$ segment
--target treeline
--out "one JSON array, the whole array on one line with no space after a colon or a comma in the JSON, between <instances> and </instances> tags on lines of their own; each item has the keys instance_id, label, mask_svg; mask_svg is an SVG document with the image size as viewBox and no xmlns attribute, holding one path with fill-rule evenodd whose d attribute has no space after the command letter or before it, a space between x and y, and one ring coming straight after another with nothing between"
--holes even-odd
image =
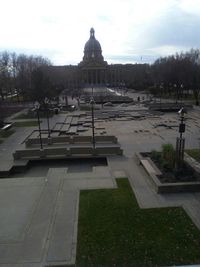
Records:
<instances>
[{"instance_id":1,"label":"treeline","mask_svg":"<svg viewBox=\"0 0 200 267\"><path fill-rule=\"evenodd\" d=\"M4 100L9 95L15 95L24 99L22 100L42 101L46 96L49 97L56 96L62 90L70 86L69 90L73 91L79 88L76 84L81 83L80 79L81 75L79 72L78 66L64 66L56 67L52 65L49 59L38 56L29 56L22 54L10 53L5 51L0 53L0 100ZM125 82L124 83L128 88L132 88L138 90L147 90L151 93L158 96L164 95L178 99L188 96L194 97L197 105L199 104L200 86L200 49L192 49L188 52L180 53L166 57L162 57L156 60L152 65L146 64L125 65L119 64L111 67L122 68L120 80Z\"/></svg>"},{"instance_id":2,"label":"treeline","mask_svg":"<svg viewBox=\"0 0 200 267\"><path fill-rule=\"evenodd\" d=\"M3 101L10 96L14 96L19 97L24 99L22 100L33 100L37 98L36 95L42 93L37 89L36 91L36 85L37 87L39 82L42 87L45 83L46 88L50 83L41 68L52 65L51 64L50 60L41 56L28 56L24 54L20 54L12 53L5 51L2 52L0 52L0 99Z\"/></svg>"},{"instance_id":3,"label":"treeline","mask_svg":"<svg viewBox=\"0 0 200 267\"><path fill-rule=\"evenodd\" d=\"M191 49L189 52L181 53L174 55L160 58L154 62L154 63L151 67L151 73L150 77L152 81L152 87L149 88L152 93L158 95L163 94L175 97L177 100L185 96L192 95L195 99L196 105L199 105L200 85L200 49Z\"/></svg>"}]
</instances>

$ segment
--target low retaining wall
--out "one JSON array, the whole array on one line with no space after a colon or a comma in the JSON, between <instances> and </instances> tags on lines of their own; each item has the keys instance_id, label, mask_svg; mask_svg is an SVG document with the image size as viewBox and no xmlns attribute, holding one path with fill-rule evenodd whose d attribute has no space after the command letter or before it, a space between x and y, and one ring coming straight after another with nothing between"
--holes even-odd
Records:
<instances>
[{"instance_id":1,"label":"low retaining wall","mask_svg":"<svg viewBox=\"0 0 200 267\"><path fill-rule=\"evenodd\" d=\"M51 159L72 157L85 156L83 157L92 156L99 156L118 155L122 155L123 151L117 143L116 146L114 146L96 147L94 150L92 146L85 147L87 146L80 147L82 146L76 147L67 147L69 148L63 147L59 147L39 149L28 149L16 150L13 154L13 158L16 160L23 159L36 160L44 158L51 158Z\"/></svg>"},{"instance_id":2,"label":"low retaining wall","mask_svg":"<svg viewBox=\"0 0 200 267\"><path fill-rule=\"evenodd\" d=\"M199 181L189 182L166 183L161 183L156 174L157 172L157 170L155 170L153 165L151 165L151 161L148 161L148 158L143 157L141 153L136 153L136 157L139 159L140 165L141 163L148 174L151 182L154 187L155 191L158 193L169 193L188 192L199 192L200 190L200 183ZM186 163L188 164L189 160L191 163L191 161L199 166L199 171L200 169L200 164L192 158L191 158L187 153L185 157L187 158ZM151 167L149 168L148 169L148 164L144 164L143 160L147 160ZM193 167L193 165L189 165L192 167ZM151 170L153 169L154 171Z\"/></svg>"},{"instance_id":3,"label":"low retaining wall","mask_svg":"<svg viewBox=\"0 0 200 267\"><path fill-rule=\"evenodd\" d=\"M184 153L184 160L187 165L194 170L194 171L196 178L200 178L200 163L186 153Z\"/></svg>"},{"instance_id":4,"label":"low retaining wall","mask_svg":"<svg viewBox=\"0 0 200 267\"><path fill-rule=\"evenodd\" d=\"M42 141L43 145L47 145L52 144L52 145L61 144L67 144L82 143L91 144L92 142L92 136L58 136L60 137L42 138ZM116 136L95 136L95 142L98 143L112 143L116 144L117 143L117 139ZM40 145L40 139L38 138L30 138L25 141L26 147L30 147Z\"/></svg>"}]
</instances>

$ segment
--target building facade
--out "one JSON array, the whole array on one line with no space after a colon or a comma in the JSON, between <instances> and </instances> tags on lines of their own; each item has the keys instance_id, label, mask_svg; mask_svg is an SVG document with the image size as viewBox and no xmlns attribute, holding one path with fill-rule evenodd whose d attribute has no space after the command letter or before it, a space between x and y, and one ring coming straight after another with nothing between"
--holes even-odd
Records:
<instances>
[{"instance_id":1,"label":"building facade","mask_svg":"<svg viewBox=\"0 0 200 267\"><path fill-rule=\"evenodd\" d=\"M82 61L78 65L58 66L52 66L49 68L50 76L55 84L61 85L65 88L72 89L76 89L85 88L93 86L99 87L103 86L120 87L124 86L129 87L140 86L140 81L147 79L149 66L148 64L108 64L104 59L102 52L101 46L99 42L95 36L95 30L91 27L90 32L89 40L85 44L84 49L84 53Z\"/></svg>"},{"instance_id":2,"label":"building facade","mask_svg":"<svg viewBox=\"0 0 200 267\"><path fill-rule=\"evenodd\" d=\"M97 85L105 85L107 81L106 80L106 76L108 68L108 64L107 63L104 59L102 55L102 51L101 46L98 40L96 40L95 36L95 32L93 28L91 28L90 33L90 37L88 41L86 43L84 49L84 54L83 59L78 65L79 70L81 74L81 82L84 88L85 87L92 85L90 84Z\"/></svg>"}]
</instances>

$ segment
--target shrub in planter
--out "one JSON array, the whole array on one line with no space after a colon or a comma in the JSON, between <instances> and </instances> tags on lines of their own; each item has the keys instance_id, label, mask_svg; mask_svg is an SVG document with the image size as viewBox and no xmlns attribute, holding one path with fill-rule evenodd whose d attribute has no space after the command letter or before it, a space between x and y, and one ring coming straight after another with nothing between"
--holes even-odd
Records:
<instances>
[{"instance_id":1,"label":"shrub in planter","mask_svg":"<svg viewBox=\"0 0 200 267\"><path fill-rule=\"evenodd\" d=\"M163 144L162 147L162 164L164 169L171 170L174 168L175 164L175 152L174 148L172 144Z\"/></svg>"},{"instance_id":2,"label":"shrub in planter","mask_svg":"<svg viewBox=\"0 0 200 267\"><path fill-rule=\"evenodd\" d=\"M154 161L159 162L161 157L161 153L155 150L152 150L151 153L151 157Z\"/></svg>"}]
</instances>

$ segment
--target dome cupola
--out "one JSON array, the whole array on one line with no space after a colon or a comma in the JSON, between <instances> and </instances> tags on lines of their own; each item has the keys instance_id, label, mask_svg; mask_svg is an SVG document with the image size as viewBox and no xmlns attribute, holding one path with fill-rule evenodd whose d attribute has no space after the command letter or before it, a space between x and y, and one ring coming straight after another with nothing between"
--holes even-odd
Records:
<instances>
[{"instance_id":1,"label":"dome cupola","mask_svg":"<svg viewBox=\"0 0 200 267\"><path fill-rule=\"evenodd\" d=\"M86 43L84 49L84 54L83 61L89 61L93 60L98 61L102 61L104 60L102 54L101 46L98 40L96 40L95 35L95 33L94 28L91 28L90 31L90 37L88 41Z\"/></svg>"}]
</instances>

